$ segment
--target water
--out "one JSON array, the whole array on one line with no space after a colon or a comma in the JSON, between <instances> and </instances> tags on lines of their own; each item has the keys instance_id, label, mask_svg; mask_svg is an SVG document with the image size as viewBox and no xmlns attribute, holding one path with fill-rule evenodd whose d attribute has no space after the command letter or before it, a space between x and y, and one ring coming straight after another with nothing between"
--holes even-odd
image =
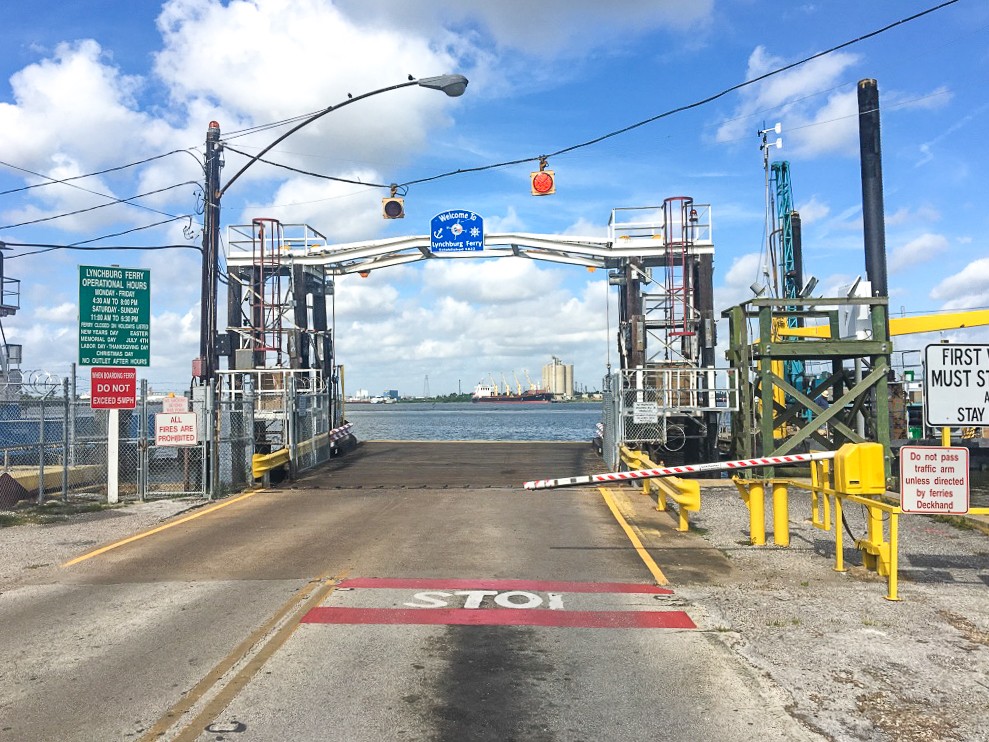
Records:
<instances>
[{"instance_id":1,"label":"water","mask_svg":"<svg viewBox=\"0 0 989 742\"><path fill-rule=\"evenodd\" d=\"M595 426L602 418L602 407L600 403L535 404L458 403L397 403L369 405L346 405L346 417L354 426L354 433L359 440L448 440L537 441L591 441L595 436Z\"/></svg>"}]
</instances>

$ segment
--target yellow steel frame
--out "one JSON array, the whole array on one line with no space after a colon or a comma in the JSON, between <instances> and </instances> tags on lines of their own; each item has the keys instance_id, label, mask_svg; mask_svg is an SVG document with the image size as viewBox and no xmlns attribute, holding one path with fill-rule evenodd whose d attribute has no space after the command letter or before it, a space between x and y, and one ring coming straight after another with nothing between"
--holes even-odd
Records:
<instances>
[{"instance_id":1,"label":"yellow steel frame","mask_svg":"<svg viewBox=\"0 0 989 742\"><path fill-rule=\"evenodd\" d=\"M772 488L774 516L774 545L789 546L788 488L792 487L810 491L812 526L829 532L834 522L836 556L835 571L845 572L843 551L842 510L846 502L862 504L867 509L867 530L865 538L855 539L855 547L861 551L865 567L887 578L887 600L898 601L898 517L902 512L898 505L891 504L874 497L843 492L833 488L830 461L811 461L811 483L790 479L746 480L736 477L733 481L750 511L750 540L753 545L765 545L765 492L767 485ZM888 540L883 524L888 522Z\"/></svg>"},{"instance_id":2,"label":"yellow steel frame","mask_svg":"<svg viewBox=\"0 0 989 742\"><path fill-rule=\"evenodd\" d=\"M667 511L667 500L671 500L678 505L678 523L677 530L684 532L689 530L689 512L699 512L701 506L699 481L687 480L672 476L642 479L642 494L651 496L654 491L657 496L657 511ZM621 460L632 470L660 468L662 464L655 463L644 452L621 446L620 451Z\"/></svg>"},{"instance_id":3,"label":"yellow steel frame","mask_svg":"<svg viewBox=\"0 0 989 742\"><path fill-rule=\"evenodd\" d=\"M970 311L908 317L889 317L889 335L894 336L989 325L989 310L974 310ZM777 331L780 336L830 338L830 325L816 325L814 326L793 328L781 327Z\"/></svg>"}]
</instances>

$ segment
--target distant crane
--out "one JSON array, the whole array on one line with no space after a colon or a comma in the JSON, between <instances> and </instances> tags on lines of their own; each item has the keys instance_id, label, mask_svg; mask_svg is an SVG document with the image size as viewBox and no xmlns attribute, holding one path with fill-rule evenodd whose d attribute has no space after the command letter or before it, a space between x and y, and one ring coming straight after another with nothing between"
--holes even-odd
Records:
<instances>
[{"instance_id":1,"label":"distant crane","mask_svg":"<svg viewBox=\"0 0 989 742\"><path fill-rule=\"evenodd\" d=\"M771 180L775 185L775 200L778 228L778 261L780 298L799 298L803 288L801 247L799 237L794 241L793 217L796 213L793 204L789 165L788 161L776 161L771 164L772 176ZM805 368L803 360L787 360L784 365L784 375L788 383L802 392L805 386ZM790 315L787 319L787 328L795 328L799 326L799 318ZM796 307L787 307L789 311Z\"/></svg>"}]
</instances>

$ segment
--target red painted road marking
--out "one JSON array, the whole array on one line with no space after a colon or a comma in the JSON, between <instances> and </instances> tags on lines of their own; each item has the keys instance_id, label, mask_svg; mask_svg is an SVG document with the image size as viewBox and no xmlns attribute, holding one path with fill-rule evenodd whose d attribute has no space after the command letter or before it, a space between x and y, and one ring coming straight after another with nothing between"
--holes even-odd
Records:
<instances>
[{"instance_id":1,"label":"red painted road marking","mask_svg":"<svg viewBox=\"0 0 989 742\"><path fill-rule=\"evenodd\" d=\"M372 588L434 590L522 590L542 592L603 593L617 593L671 595L674 590L649 584L585 582L541 581L505 579L487 579L397 578L351 578L341 582L337 588Z\"/></svg>"},{"instance_id":2,"label":"red painted road marking","mask_svg":"<svg viewBox=\"0 0 989 742\"><path fill-rule=\"evenodd\" d=\"M477 610L467 609L417 609L317 607L313 609L302 619L302 623L342 624L425 625L514 625L578 628L650 628L695 629L696 625L684 611L553 611L498 609Z\"/></svg>"},{"instance_id":3,"label":"red painted road marking","mask_svg":"<svg viewBox=\"0 0 989 742\"><path fill-rule=\"evenodd\" d=\"M337 589L378 589L420 591L412 598L431 607L406 602L404 607L366 607L320 606L308 612L301 622L321 624L450 625L517 625L586 628L650 628L695 629L696 625L684 611L648 610L564 610L563 596L568 593L627 595L673 595L673 590L652 584L550 581L504 579L411 578L377 578L360 577L342 580ZM481 604L492 596L499 607ZM526 606L512 600L512 596L526 598ZM449 599L460 602L463 607L449 607Z\"/></svg>"}]
</instances>

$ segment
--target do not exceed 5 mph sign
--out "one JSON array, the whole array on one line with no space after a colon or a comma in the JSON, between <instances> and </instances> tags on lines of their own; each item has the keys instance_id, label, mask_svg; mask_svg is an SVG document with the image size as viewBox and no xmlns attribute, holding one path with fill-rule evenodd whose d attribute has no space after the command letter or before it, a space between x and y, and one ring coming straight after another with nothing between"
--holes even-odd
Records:
<instances>
[{"instance_id":1,"label":"do not exceed 5 mph sign","mask_svg":"<svg viewBox=\"0 0 989 742\"><path fill-rule=\"evenodd\" d=\"M989 345L932 344L925 347L925 369L924 384L925 416L927 425L948 427L989 425Z\"/></svg>"}]
</instances>

